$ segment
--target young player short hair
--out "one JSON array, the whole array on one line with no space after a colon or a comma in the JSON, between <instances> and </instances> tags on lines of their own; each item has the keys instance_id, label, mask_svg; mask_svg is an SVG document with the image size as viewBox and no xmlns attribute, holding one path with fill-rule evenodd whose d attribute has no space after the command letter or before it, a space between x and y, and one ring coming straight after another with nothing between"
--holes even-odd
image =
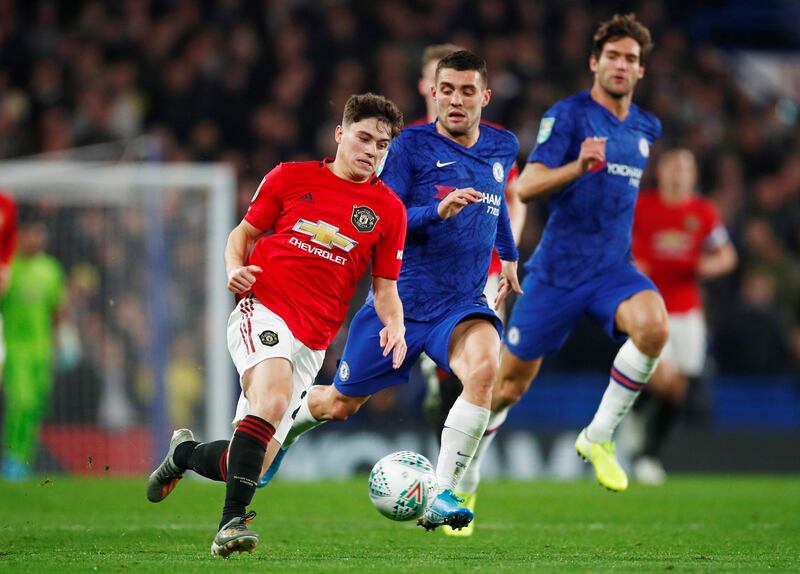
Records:
<instances>
[{"instance_id":1,"label":"young player short hair","mask_svg":"<svg viewBox=\"0 0 800 574\"><path fill-rule=\"evenodd\" d=\"M608 42L628 37L632 39L638 43L640 47L640 61L644 61L653 48L653 44L649 30L642 24L636 20L635 14L630 13L625 15L616 14L610 19L600 23L593 37L592 54L595 58L599 58L602 53L604 45Z\"/></svg>"},{"instance_id":2,"label":"young player short hair","mask_svg":"<svg viewBox=\"0 0 800 574\"><path fill-rule=\"evenodd\" d=\"M343 126L358 122L366 118L375 118L387 126L390 137L395 138L403 128L403 114L395 104L384 96L372 93L353 94L346 102L343 115Z\"/></svg>"},{"instance_id":3,"label":"young player short hair","mask_svg":"<svg viewBox=\"0 0 800 574\"><path fill-rule=\"evenodd\" d=\"M478 71L484 84L484 87L488 85L488 74L485 60L469 51L465 50L460 50L442 58L436 68L436 77L438 78L439 72L443 69L453 69L457 71L464 71L473 70Z\"/></svg>"}]
</instances>

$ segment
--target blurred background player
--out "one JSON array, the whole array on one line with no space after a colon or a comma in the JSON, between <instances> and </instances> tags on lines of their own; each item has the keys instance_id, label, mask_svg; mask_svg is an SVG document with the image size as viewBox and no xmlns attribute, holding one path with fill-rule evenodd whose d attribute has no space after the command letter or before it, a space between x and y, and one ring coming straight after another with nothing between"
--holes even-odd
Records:
<instances>
[{"instance_id":1,"label":"blurred background player","mask_svg":"<svg viewBox=\"0 0 800 574\"><path fill-rule=\"evenodd\" d=\"M306 393L321 367L325 352L341 325L358 282L370 262L378 321L375 336L381 342L378 350L397 369L405 356L403 309L397 291L406 227L405 209L399 199L374 174L402 124L402 113L390 100L374 94L353 95L346 103L341 126L335 128L336 156L333 160L281 163L264 177L242 222L231 232L225 249L228 289L241 298L228 323L228 349L240 375L242 389L234 423L234 438L199 444L188 429L175 431L165 460L150 476L146 496L154 503L167 497L188 468L208 478L226 482L226 496L218 531L211 546L211 554L225 558L234 552L253 551L260 537L248 527L256 512L246 512L254 494L268 447L277 450L289 429L301 396Z\"/></svg>"},{"instance_id":2,"label":"blurred background player","mask_svg":"<svg viewBox=\"0 0 800 574\"><path fill-rule=\"evenodd\" d=\"M624 342L614 361L609 384L591 423L581 431L574 446L581 457L592 463L599 483L613 491L624 491L628 485L627 476L616 458L613 432L653 373L668 333L666 308L654 284L632 265L630 236L637 193L651 146L661 133L660 120L631 102L635 85L644 75L643 61L652 47L649 31L631 15L617 15L599 25L594 36L589 65L595 77L592 88L554 104L542 117L536 146L516 184L523 202L549 195L550 214L537 249L528 262L523 288L525 294L518 299L508 323L500 370L492 400L492 417L486 429L494 432L506 418L509 407L518 402L540 370L544 355L559 350L583 314L598 322L613 341ZM487 448L494 435L489 434L481 450Z\"/></svg>"},{"instance_id":3,"label":"blurred background player","mask_svg":"<svg viewBox=\"0 0 800 574\"><path fill-rule=\"evenodd\" d=\"M66 313L66 294L63 269L59 262L45 252L48 240L47 226L41 221L22 221L18 233L18 249L12 261L7 290L2 298L2 314L7 353L4 369L3 386L5 402L3 437L3 475L9 479L21 479L27 477L35 462L40 427L47 410L53 379L55 335L57 326Z\"/></svg>"},{"instance_id":4,"label":"blurred background player","mask_svg":"<svg viewBox=\"0 0 800 574\"><path fill-rule=\"evenodd\" d=\"M437 67L434 97L438 121L407 128L393 143L381 176L404 201L408 214L408 237L398 286L405 311L409 352L402 368L394 371L388 361L380 357L372 327L377 319L370 299L354 317L334 385L313 387L304 400L286 443L287 448L303 433L329 420L342 420L355 413L373 394L391 386L407 383L414 363L424 350L442 369L460 376L464 389L448 413L441 435L441 446L436 468L439 493L418 523L429 530L445 525L463 529L475 516L454 493L475 452L488 421L492 387L497 370L502 325L482 294L494 245L501 254L503 284L498 293L498 308L511 290L519 292L516 274L518 252L511 231L504 195L507 174L514 163L520 145L512 132L480 123L481 112L490 99L485 61L468 51L458 51L442 58Z\"/></svg>"},{"instance_id":5,"label":"blurred background player","mask_svg":"<svg viewBox=\"0 0 800 574\"><path fill-rule=\"evenodd\" d=\"M633 230L633 252L638 268L653 280L663 296L669 316L669 339L662 352L660 363L634 408L642 419L644 442L634 464L634 475L638 481L660 485L666 477L661 460L663 446L679 418L689 390L698 387L705 364L707 343L700 282L716 278L732 271L736 266L737 254L715 205L710 201L695 193L698 177L695 157L689 149L673 149L663 153L658 161L657 173L658 189L653 193L643 193L637 201Z\"/></svg>"},{"instance_id":6,"label":"blurred background player","mask_svg":"<svg viewBox=\"0 0 800 574\"><path fill-rule=\"evenodd\" d=\"M10 195L0 192L0 296L1 298L8 288L10 277L11 262L17 246L17 222L16 203ZM2 382L2 366L5 360L6 352L3 330L2 315L0 315L0 382Z\"/></svg>"}]
</instances>

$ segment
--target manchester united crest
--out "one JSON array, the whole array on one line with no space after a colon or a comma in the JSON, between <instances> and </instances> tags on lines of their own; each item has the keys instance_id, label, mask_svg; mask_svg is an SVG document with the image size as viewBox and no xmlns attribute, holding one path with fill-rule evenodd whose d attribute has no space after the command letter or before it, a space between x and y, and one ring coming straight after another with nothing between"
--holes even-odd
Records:
<instances>
[{"instance_id":1,"label":"manchester united crest","mask_svg":"<svg viewBox=\"0 0 800 574\"><path fill-rule=\"evenodd\" d=\"M259 336L260 341L263 345L271 347L277 345L279 341L277 333L273 331L269 330L264 330Z\"/></svg>"},{"instance_id":2,"label":"manchester united crest","mask_svg":"<svg viewBox=\"0 0 800 574\"><path fill-rule=\"evenodd\" d=\"M359 232L369 232L373 231L379 218L372 209L366 206L354 206L351 219L353 225Z\"/></svg>"}]
</instances>

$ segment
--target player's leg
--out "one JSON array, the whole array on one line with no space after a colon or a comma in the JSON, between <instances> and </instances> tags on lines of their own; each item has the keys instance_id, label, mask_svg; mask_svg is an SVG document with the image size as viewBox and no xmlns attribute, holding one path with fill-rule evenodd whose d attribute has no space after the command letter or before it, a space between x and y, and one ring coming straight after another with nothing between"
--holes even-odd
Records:
<instances>
[{"instance_id":1,"label":"player's leg","mask_svg":"<svg viewBox=\"0 0 800 574\"><path fill-rule=\"evenodd\" d=\"M243 390L249 404L248 413L238 424L231 440L228 452L228 470L226 482L226 495L218 532L211 546L211 555L225 557L234 552L253 551L260 537L247 526L256 513L246 511L255 493L267 447L290 403L293 385L292 364L288 358L274 357L259 362L242 376Z\"/></svg>"},{"instance_id":2,"label":"player's leg","mask_svg":"<svg viewBox=\"0 0 800 574\"><path fill-rule=\"evenodd\" d=\"M480 468L484 453L488 451L501 426L505 422L509 409L521 399L540 370L545 354L558 350L564 343L584 309L586 298L580 291L563 289L539 282L533 274L528 274L522 284L525 295L519 298L508 321L503 349L501 353L499 370L493 389L490 417L483 437L470 464L465 472L458 490L466 500L473 500L480 481Z\"/></svg>"},{"instance_id":3,"label":"player's leg","mask_svg":"<svg viewBox=\"0 0 800 574\"><path fill-rule=\"evenodd\" d=\"M539 371L543 361L542 357L531 360L523 360L512 353L508 348L504 347L501 351L499 372L494 385L491 406L491 411L487 426L476 453L461 480L459 487L459 494L467 499L475 493L480 481L480 471L483 455L490 447L500 428L505 421L511 407L521 400L522 396L526 393Z\"/></svg>"},{"instance_id":4,"label":"player's leg","mask_svg":"<svg viewBox=\"0 0 800 574\"><path fill-rule=\"evenodd\" d=\"M405 361L399 369L392 369L391 356L383 357L379 334L383 326L372 306L364 306L354 317L350 326L348 339L332 385L314 385L302 398L293 414L293 420L281 449L276 453L258 486L266 486L278 470L287 451L302 435L329 420L344 420L359 410L372 394L386 387L406 383L409 379L411 368L421 352L422 344L415 340L415 332L420 330L410 322L406 322L406 338L408 349Z\"/></svg>"},{"instance_id":5,"label":"player's leg","mask_svg":"<svg viewBox=\"0 0 800 574\"><path fill-rule=\"evenodd\" d=\"M424 353L420 361L421 372L426 382L426 392L423 401L423 410L428 420L438 429L443 425L450 410L461 393L463 386L457 376L438 368L433 360ZM497 295L500 275L499 271L488 274L483 293L489 305L493 305ZM505 321L505 309L501 309L494 311L502 323Z\"/></svg>"},{"instance_id":6,"label":"player's leg","mask_svg":"<svg viewBox=\"0 0 800 574\"><path fill-rule=\"evenodd\" d=\"M603 324L608 334L618 340L626 333L628 338L619 350L612 367L610 381L592 421L580 434L576 443L576 449L581 456L592 463L599 482L610 490L621 491L627 489L628 481L627 476L617 460L613 435L616 428L635 401L640 391L650 378L657 365L660 353L667 340L668 327L666 310L662 299L650 280L638 272L630 265L608 274L596 287L596 294L588 308L589 314Z\"/></svg>"},{"instance_id":7,"label":"player's leg","mask_svg":"<svg viewBox=\"0 0 800 574\"><path fill-rule=\"evenodd\" d=\"M463 390L448 413L441 435L441 444L436 469L439 492L418 523L429 530L445 524L459 530L469 524L475 516L470 509L459 504L463 500L455 496L455 490L477 447L488 421L493 381L497 371L498 354L500 341L496 326L485 319L465 315L447 323L446 331L450 333L448 360L450 368L463 383ZM500 322L492 313L491 318Z\"/></svg>"},{"instance_id":8,"label":"player's leg","mask_svg":"<svg viewBox=\"0 0 800 574\"><path fill-rule=\"evenodd\" d=\"M13 480L19 480L27 477L30 471L24 448L24 438L28 432L30 404L33 400L33 390L27 381L30 379L28 362L22 354L16 353L12 348L5 367L3 390L5 406L3 421L3 474L6 479Z\"/></svg>"},{"instance_id":9,"label":"player's leg","mask_svg":"<svg viewBox=\"0 0 800 574\"><path fill-rule=\"evenodd\" d=\"M704 368L706 347L706 330L701 311L696 310L686 313L669 315L670 329L669 341L662 353L661 361L648 385L654 397L654 404L649 413L645 429L645 438L642 452L635 462L634 469L637 480L650 484L661 484L666 480L666 476L661 459L663 448L680 418L690 385L697 382Z\"/></svg>"}]
</instances>

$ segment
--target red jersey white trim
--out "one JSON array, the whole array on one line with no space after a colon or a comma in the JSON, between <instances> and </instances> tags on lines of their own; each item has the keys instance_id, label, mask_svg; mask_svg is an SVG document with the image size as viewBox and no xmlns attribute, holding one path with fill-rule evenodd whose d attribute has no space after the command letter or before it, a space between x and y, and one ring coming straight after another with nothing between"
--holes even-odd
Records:
<instances>
[{"instance_id":1,"label":"red jersey white trim","mask_svg":"<svg viewBox=\"0 0 800 574\"><path fill-rule=\"evenodd\" d=\"M296 337L312 350L326 349L343 322L351 297L368 264L372 262L372 275L390 279L398 279L406 231L406 215L402 201L376 176L363 183L353 183L335 176L324 162L282 163L265 176L252 201L244 220L257 228L272 233L259 239L246 262L263 268L251 290L258 300L282 318Z\"/></svg>"}]
</instances>

